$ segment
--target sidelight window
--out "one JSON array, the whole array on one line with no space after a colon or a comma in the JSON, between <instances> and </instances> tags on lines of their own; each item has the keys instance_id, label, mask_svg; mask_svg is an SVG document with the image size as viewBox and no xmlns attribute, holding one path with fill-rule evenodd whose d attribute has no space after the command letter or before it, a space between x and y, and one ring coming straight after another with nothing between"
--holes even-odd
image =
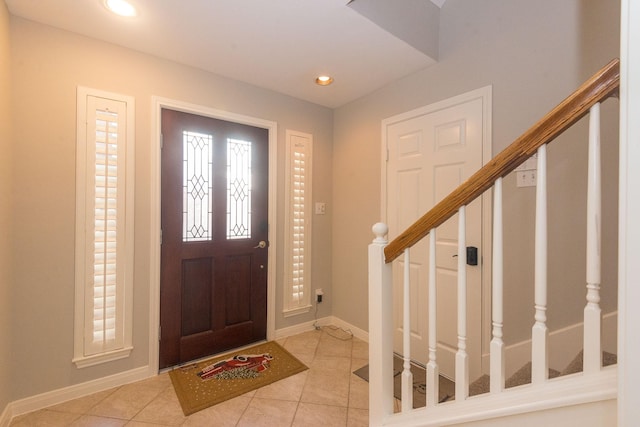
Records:
<instances>
[{"instance_id":1,"label":"sidelight window","mask_svg":"<svg viewBox=\"0 0 640 427\"><path fill-rule=\"evenodd\" d=\"M134 98L79 87L77 94L76 204L76 264L75 287L74 362L79 368L129 356L132 348L133 217L133 192Z\"/></svg>"},{"instance_id":2,"label":"sidelight window","mask_svg":"<svg viewBox=\"0 0 640 427\"><path fill-rule=\"evenodd\" d=\"M312 196L311 192L312 146L312 135L286 130L286 137L287 152L286 157L286 185L285 236L285 290L284 313L286 317L310 311L311 305L311 216Z\"/></svg>"}]
</instances>

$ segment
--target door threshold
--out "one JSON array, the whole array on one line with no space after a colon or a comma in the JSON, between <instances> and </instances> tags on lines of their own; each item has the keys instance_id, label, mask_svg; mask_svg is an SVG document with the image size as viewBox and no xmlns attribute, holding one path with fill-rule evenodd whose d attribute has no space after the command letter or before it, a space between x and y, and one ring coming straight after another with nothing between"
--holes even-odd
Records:
<instances>
[{"instance_id":1,"label":"door threshold","mask_svg":"<svg viewBox=\"0 0 640 427\"><path fill-rule=\"evenodd\" d=\"M264 340L259 340L240 347L235 348L226 350L222 352L217 353L189 361L181 363L165 368L159 369L159 374L165 373L170 371L187 365L200 363L201 362L213 358L244 350L245 349L261 344L268 342L265 338Z\"/></svg>"}]
</instances>

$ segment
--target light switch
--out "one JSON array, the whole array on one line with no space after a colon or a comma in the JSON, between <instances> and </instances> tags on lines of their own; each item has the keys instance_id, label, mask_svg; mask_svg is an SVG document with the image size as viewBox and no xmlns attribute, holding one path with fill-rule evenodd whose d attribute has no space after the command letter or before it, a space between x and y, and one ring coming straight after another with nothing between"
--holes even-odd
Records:
<instances>
[{"instance_id":1,"label":"light switch","mask_svg":"<svg viewBox=\"0 0 640 427\"><path fill-rule=\"evenodd\" d=\"M536 186L537 159L537 154L538 153L534 154L517 168L515 170L516 173L517 187L527 187Z\"/></svg>"},{"instance_id":2,"label":"light switch","mask_svg":"<svg viewBox=\"0 0 640 427\"><path fill-rule=\"evenodd\" d=\"M320 215L324 215L326 212L326 203L322 202L316 202L315 205L315 214Z\"/></svg>"}]
</instances>

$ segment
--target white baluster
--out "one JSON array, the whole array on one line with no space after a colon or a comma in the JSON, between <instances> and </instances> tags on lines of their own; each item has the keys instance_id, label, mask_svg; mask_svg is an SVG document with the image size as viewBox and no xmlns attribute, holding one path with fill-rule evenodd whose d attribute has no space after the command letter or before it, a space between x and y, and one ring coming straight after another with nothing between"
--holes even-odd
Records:
<instances>
[{"instance_id":1,"label":"white baluster","mask_svg":"<svg viewBox=\"0 0 640 427\"><path fill-rule=\"evenodd\" d=\"M455 359L455 400L465 400L468 396L469 367L468 356L466 350L466 323L467 301L466 264L466 224L465 205L459 208L458 239L458 249L457 314L458 348Z\"/></svg>"},{"instance_id":2,"label":"white baluster","mask_svg":"<svg viewBox=\"0 0 640 427\"><path fill-rule=\"evenodd\" d=\"M491 393L499 393L504 389L505 379L505 369L503 333L503 246L502 191L502 178L498 178L494 185L493 198L494 196L493 219L493 246L492 269L493 280L492 285L492 338L490 346L490 389Z\"/></svg>"},{"instance_id":3,"label":"white baluster","mask_svg":"<svg viewBox=\"0 0 640 427\"><path fill-rule=\"evenodd\" d=\"M601 167L600 144L600 104L596 103L590 110L589 127L589 143L587 213L587 269L586 273L587 291L587 303L584 310L584 349L583 370L585 374L599 371L601 367L601 309L599 305L600 299L601 267Z\"/></svg>"},{"instance_id":4,"label":"white baluster","mask_svg":"<svg viewBox=\"0 0 640 427\"><path fill-rule=\"evenodd\" d=\"M393 365L392 276L392 270L391 265L385 263L384 249L388 242L384 236L388 233L388 227L382 223L376 223L372 229L376 237L368 247L369 305L369 415L370 425L375 426L381 425L384 419L393 413Z\"/></svg>"},{"instance_id":5,"label":"white baluster","mask_svg":"<svg viewBox=\"0 0 640 427\"><path fill-rule=\"evenodd\" d=\"M436 361L437 349L437 299L436 276L436 230L435 228L430 231L429 240L429 281L428 285L429 329L429 354L426 374L427 406L433 406L437 404L439 399L439 368Z\"/></svg>"},{"instance_id":6,"label":"white baluster","mask_svg":"<svg viewBox=\"0 0 640 427\"><path fill-rule=\"evenodd\" d=\"M532 329L532 384L541 383L548 379L548 331L546 323L547 295L547 185L546 144L538 148L537 165L535 240L535 323Z\"/></svg>"},{"instance_id":7,"label":"white baluster","mask_svg":"<svg viewBox=\"0 0 640 427\"><path fill-rule=\"evenodd\" d=\"M410 257L410 251L407 247L404 252L404 269L403 292L403 370L401 378L401 392L402 412L406 412L413 409L413 377L411 371L411 354L410 343L411 333L410 310L410 272L411 268Z\"/></svg>"}]
</instances>

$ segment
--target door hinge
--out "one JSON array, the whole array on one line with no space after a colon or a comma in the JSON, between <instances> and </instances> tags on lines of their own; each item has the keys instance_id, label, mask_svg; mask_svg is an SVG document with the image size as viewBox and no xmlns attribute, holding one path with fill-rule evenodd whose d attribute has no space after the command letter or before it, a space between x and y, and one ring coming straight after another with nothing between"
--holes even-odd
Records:
<instances>
[{"instance_id":1,"label":"door hinge","mask_svg":"<svg viewBox=\"0 0 640 427\"><path fill-rule=\"evenodd\" d=\"M386 148L386 157L385 161L387 161L388 163L389 159L389 150L390 149Z\"/></svg>"},{"instance_id":2,"label":"door hinge","mask_svg":"<svg viewBox=\"0 0 640 427\"><path fill-rule=\"evenodd\" d=\"M158 341L161 341L161 326L159 326L158 331Z\"/></svg>"},{"instance_id":3,"label":"door hinge","mask_svg":"<svg viewBox=\"0 0 640 427\"><path fill-rule=\"evenodd\" d=\"M163 237L163 231L164 230L160 229L159 237L160 243L160 245L162 245Z\"/></svg>"},{"instance_id":4,"label":"door hinge","mask_svg":"<svg viewBox=\"0 0 640 427\"><path fill-rule=\"evenodd\" d=\"M164 142L163 144L163 142L164 138L162 132L160 135L160 148L163 149Z\"/></svg>"}]
</instances>

